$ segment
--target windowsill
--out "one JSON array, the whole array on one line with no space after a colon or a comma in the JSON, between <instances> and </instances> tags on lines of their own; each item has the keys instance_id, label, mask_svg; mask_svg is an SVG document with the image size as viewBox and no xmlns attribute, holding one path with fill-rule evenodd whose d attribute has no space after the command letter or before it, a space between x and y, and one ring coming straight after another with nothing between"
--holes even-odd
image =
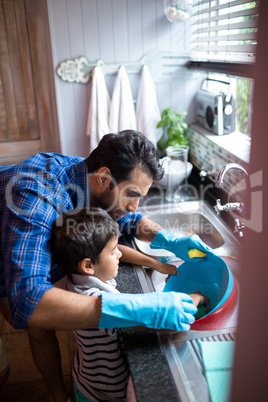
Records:
<instances>
[{"instance_id":1,"label":"windowsill","mask_svg":"<svg viewBox=\"0 0 268 402\"><path fill-rule=\"evenodd\" d=\"M250 154L251 140L243 134L239 132L234 132L230 134L222 135L217 135L209 132L205 129L196 124L190 124L189 127L193 130L206 137L210 141L216 144L220 147L226 150L234 156L246 163L249 163L250 159Z\"/></svg>"}]
</instances>

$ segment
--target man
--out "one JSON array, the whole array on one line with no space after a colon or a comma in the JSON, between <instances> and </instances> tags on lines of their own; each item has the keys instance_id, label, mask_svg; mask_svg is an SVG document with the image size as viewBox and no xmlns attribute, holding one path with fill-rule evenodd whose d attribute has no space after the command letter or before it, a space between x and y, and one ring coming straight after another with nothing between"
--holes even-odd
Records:
<instances>
[{"instance_id":1,"label":"man","mask_svg":"<svg viewBox=\"0 0 268 402\"><path fill-rule=\"evenodd\" d=\"M95 327L104 328L142 325L158 329L187 330L194 319L193 315L196 311L189 296L178 293L155 293L140 295L120 295L85 296L68 292L60 288L57 283L65 274L52 262L49 245L52 223L61 213L84 207L102 207L120 224L122 230L140 239L150 241L152 247L169 249L185 260L189 259L187 252L189 248L198 248L204 251L209 250L199 239L189 238L178 239L168 233L137 211L140 198L146 195L153 181L161 178L163 173L156 150L151 142L138 132L127 130L117 134L109 134L103 137L99 145L86 160L82 158L40 153L17 165L0 167L0 218L1 222L0 279L0 310L8 321L16 328L27 328L32 352L36 365L43 376L49 391L51 400L59 402L68 400L62 378L59 348L54 331L58 329L70 330ZM175 268L165 265L165 273L175 273ZM174 314L166 314L171 309Z\"/></svg>"}]
</instances>

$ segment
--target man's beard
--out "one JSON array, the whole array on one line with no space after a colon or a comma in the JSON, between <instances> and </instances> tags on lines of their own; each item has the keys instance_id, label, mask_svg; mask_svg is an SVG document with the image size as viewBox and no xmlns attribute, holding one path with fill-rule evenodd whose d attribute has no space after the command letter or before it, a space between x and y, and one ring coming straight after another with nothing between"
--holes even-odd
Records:
<instances>
[{"instance_id":1,"label":"man's beard","mask_svg":"<svg viewBox=\"0 0 268 402\"><path fill-rule=\"evenodd\" d=\"M107 211L107 212L114 220L118 220L116 205L112 196L112 193L110 188L106 188L106 190L100 195L93 195L90 200L90 206L93 207L98 207L103 209Z\"/></svg>"}]
</instances>

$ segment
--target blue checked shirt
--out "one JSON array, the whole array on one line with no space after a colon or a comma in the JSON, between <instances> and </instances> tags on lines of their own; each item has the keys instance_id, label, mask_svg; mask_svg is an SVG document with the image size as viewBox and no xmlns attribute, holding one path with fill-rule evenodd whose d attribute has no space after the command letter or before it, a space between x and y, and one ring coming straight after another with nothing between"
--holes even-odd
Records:
<instances>
[{"instance_id":1,"label":"blue checked shirt","mask_svg":"<svg viewBox=\"0 0 268 402\"><path fill-rule=\"evenodd\" d=\"M15 328L26 328L28 319L44 293L51 288L53 283L62 278L65 274L56 265L52 263L49 244L52 223L61 213L78 208L89 206L89 182L84 158L76 157L69 157L54 153L40 153L19 164L0 167L0 258L0 298L8 297ZM139 212L129 214L117 221L124 231L134 236L138 222L143 215Z\"/></svg>"}]
</instances>

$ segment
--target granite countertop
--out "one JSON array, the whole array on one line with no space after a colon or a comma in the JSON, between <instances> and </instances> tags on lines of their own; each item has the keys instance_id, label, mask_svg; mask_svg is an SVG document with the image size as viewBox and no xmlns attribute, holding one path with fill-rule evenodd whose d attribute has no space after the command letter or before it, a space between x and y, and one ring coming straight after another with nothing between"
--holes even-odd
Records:
<instances>
[{"instance_id":1,"label":"granite countertop","mask_svg":"<svg viewBox=\"0 0 268 402\"><path fill-rule=\"evenodd\" d=\"M142 330L131 328L122 328L124 343L133 380L136 396L138 402L179 401L179 397L166 360L161 350L157 332ZM131 294L143 293L133 265L129 264L121 263L119 267L119 272L116 280L118 285L117 288L122 293L133 293Z\"/></svg>"}]
</instances>

